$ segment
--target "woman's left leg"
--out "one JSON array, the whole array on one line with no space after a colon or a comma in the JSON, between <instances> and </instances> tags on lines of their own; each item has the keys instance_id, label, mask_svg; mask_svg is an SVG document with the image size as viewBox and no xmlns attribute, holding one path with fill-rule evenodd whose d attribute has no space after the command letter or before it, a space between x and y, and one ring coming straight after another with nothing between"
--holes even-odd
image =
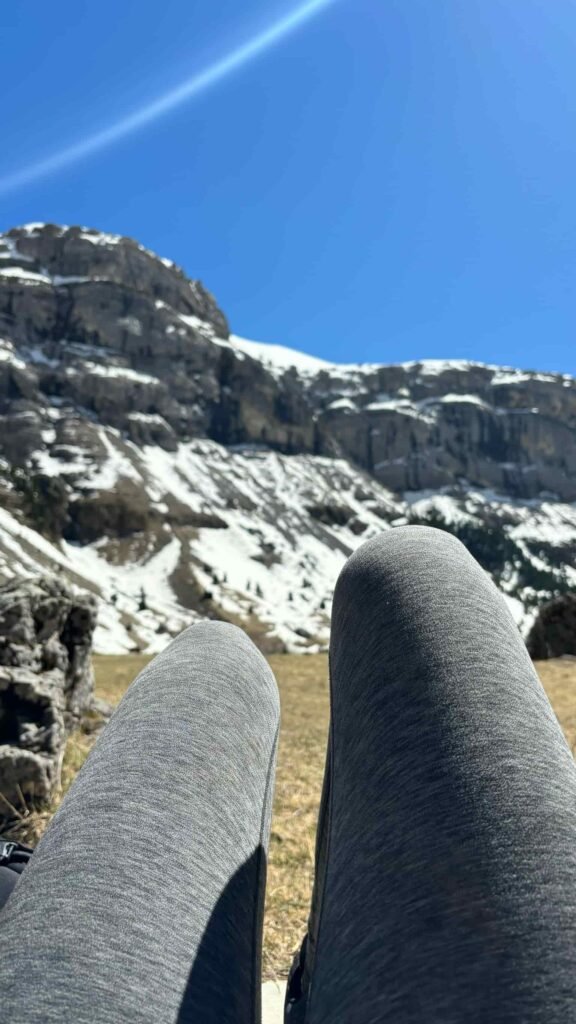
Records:
<instances>
[{"instance_id":1,"label":"woman's left leg","mask_svg":"<svg viewBox=\"0 0 576 1024\"><path fill-rule=\"evenodd\" d=\"M148 1024L184 1022L210 1024L258 1024L260 1017L260 958L266 851L269 831L279 710L277 687L269 666L243 632L225 623L203 622L189 628L146 668L129 689L88 758L1 913L0 1000L1 1018L14 1024Z\"/></svg>"}]
</instances>

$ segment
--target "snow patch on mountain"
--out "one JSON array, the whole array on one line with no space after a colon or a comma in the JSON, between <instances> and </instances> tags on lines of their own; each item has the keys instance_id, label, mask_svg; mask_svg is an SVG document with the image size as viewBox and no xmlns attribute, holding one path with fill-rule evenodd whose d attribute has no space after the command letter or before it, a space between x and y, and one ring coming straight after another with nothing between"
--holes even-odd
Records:
<instances>
[{"instance_id":1,"label":"snow patch on mountain","mask_svg":"<svg viewBox=\"0 0 576 1024\"><path fill-rule=\"evenodd\" d=\"M72 480L79 493L110 492L123 478L137 482L150 505L161 516L144 549L128 541L120 558L110 538L104 537L92 544L50 543L9 512L0 509L0 576L6 579L49 569L65 573L75 582L95 592L101 599L95 646L98 651L158 650L188 623L203 614L202 602L239 624L257 621L261 629L291 651L318 650L327 644L332 591L341 566L360 542L390 526L381 516L396 517L402 508L390 493L343 460L298 456L291 457L253 448L234 452L208 440L180 444L176 453L149 446L138 448L109 429L99 428L99 437L107 454L99 468L86 464L79 448L73 461L43 452L39 461L42 472ZM173 500L217 525L186 528L160 521ZM191 586L198 596L200 608L186 608L182 603L182 591Z\"/></svg>"},{"instance_id":2,"label":"snow patch on mountain","mask_svg":"<svg viewBox=\"0 0 576 1024\"><path fill-rule=\"evenodd\" d=\"M248 340L232 334L229 339L231 347L238 351L243 352L263 363L273 372L282 374L288 370L294 369L300 374L308 375L317 373L324 369L330 369L334 365L322 359L288 347Z\"/></svg>"},{"instance_id":3,"label":"snow patch on mountain","mask_svg":"<svg viewBox=\"0 0 576 1024\"><path fill-rule=\"evenodd\" d=\"M97 428L106 455L98 468L84 457L80 446L73 459L39 452L41 470L71 481L79 494L109 492L126 480L140 487L144 500L156 517L154 526L145 537L134 536L121 543L108 536L86 545L48 541L6 509L0 509L0 577L6 579L52 569L99 596L100 612L95 641L97 651L108 653L135 650L158 651L187 624L209 611L249 628L256 622L263 637L274 638L288 651L316 651L327 646L333 588L344 561L359 544L381 532L409 522L425 522L455 531L483 531L494 516L513 549L509 566L503 565L498 582L523 633L534 618L528 597L530 580L518 591L527 568L547 579L560 570L549 561L560 545L576 545L576 507L548 501L515 502L504 496L470 488L458 494L410 491L403 502L346 461L305 455L287 456L249 446L237 452L206 440L183 443L172 453L153 446L137 447L109 428ZM192 516L193 525L170 514L174 500ZM576 588L576 570L569 564L561 572Z\"/></svg>"}]
</instances>

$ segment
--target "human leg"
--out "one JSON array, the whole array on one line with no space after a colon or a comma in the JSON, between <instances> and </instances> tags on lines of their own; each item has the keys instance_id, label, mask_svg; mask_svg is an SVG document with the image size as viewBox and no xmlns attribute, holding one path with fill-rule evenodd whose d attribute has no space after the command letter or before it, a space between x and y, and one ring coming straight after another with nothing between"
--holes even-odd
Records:
<instances>
[{"instance_id":1,"label":"human leg","mask_svg":"<svg viewBox=\"0 0 576 1024\"><path fill-rule=\"evenodd\" d=\"M191 626L145 669L129 689L69 791L1 914L0 999L2 1018L14 1024L96 1024L194 1022L205 1024L255 1024L259 1021L261 933L266 851L269 830L279 706L276 684L268 665L243 632L227 624L206 622Z\"/></svg>"},{"instance_id":2,"label":"human leg","mask_svg":"<svg viewBox=\"0 0 576 1024\"><path fill-rule=\"evenodd\" d=\"M19 878L17 874L8 868L0 865L0 910L8 900Z\"/></svg>"},{"instance_id":3,"label":"human leg","mask_svg":"<svg viewBox=\"0 0 576 1024\"><path fill-rule=\"evenodd\" d=\"M557 1024L576 1017L576 772L573 759L502 596L460 543L441 531L409 526L391 531L362 546L345 565L335 591L331 648L331 736L318 838L319 859L307 947L289 993L286 1020L311 1024L374 1024L387 1021L401 1024Z\"/></svg>"}]
</instances>

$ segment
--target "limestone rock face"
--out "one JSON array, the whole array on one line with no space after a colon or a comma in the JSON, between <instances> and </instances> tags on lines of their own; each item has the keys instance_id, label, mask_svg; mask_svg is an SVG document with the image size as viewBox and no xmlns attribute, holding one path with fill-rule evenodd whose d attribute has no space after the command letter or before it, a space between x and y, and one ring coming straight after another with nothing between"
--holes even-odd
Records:
<instances>
[{"instance_id":1,"label":"limestone rock face","mask_svg":"<svg viewBox=\"0 0 576 1024\"><path fill-rule=\"evenodd\" d=\"M20 581L13 581L0 587L0 819L11 816L11 808L21 809L23 801L38 804L48 801L59 781L66 736L79 722L83 713L90 708L93 697L93 675L90 658L92 636L96 620L96 604L91 595L74 593L70 585L54 577L46 576Z\"/></svg>"},{"instance_id":2,"label":"limestone rock face","mask_svg":"<svg viewBox=\"0 0 576 1024\"><path fill-rule=\"evenodd\" d=\"M464 362L342 366L332 364L301 370L296 357L281 367L230 337L226 319L210 293L169 261L161 259L130 239L78 227L64 228L47 224L14 229L0 237L0 453L11 465L24 465L44 452L61 460L81 449L83 459L98 463L101 453L92 425L111 427L137 446L152 445L174 452L182 441L206 437L227 446L260 445L288 454L305 453L347 459L396 493L441 488L464 482L523 500L545 494L566 502L576 499L576 384L563 375L513 371ZM83 423L80 439L66 440L80 419Z\"/></svg>"},{"instance_id":3,"label":"limestone rock face","mask_svg":"<svg viewBox=\"0 0 576 1024\"><path fill-rule=\"evenodd\" d=\"M317 447L322 453L345 456L372 473L384 485L397 492L439 489L464 480L472 486L490 488L502 494L529 500L545 492L567 502L576 499L576 382L560 375L530 374L471 364L444 365L431 362L350 370L347 380L340 380L327 370L319 374L313 385L320 411L317 416Z\"/></svg>"},{"instance_id":4,"label":"limestone rock face","mask_svg":"<svg viewBox=\"0 0 576 1024\"><path fill-rule=\"evenodd\" d=\"M576 594L567 593L559 596L546 603L542 606L527 638L527 645L531 657L536 660L545 660L551 658L566 656L576 657Z\"/></svg>"},{"instance_id":5,"label":"limestone rock face","mask_svg":"<svg viewBox=\"0 0 576 1024\"><path fill-rule=\"evenodd\" d=\"M11 462L23 465L34 453L46 447L46 431L78 415L117 429L138 444L154 444L173 451L179 439L206 436L231 444L257 441L287 451L311 450L313 434L310 410L298 378L280 382L256 360L239 355L226 342L229 333L226 318L200 282L188 280L179 269L128 239L77 228L63 229L53 225L34 225L0 236L0 421L1 451Z\"/></svg>"},{"instance_id":6,"label":"limestone rock face","mask_svg":"<svg viewBox=\"0 0 576 1024\"><path fill-rule=\"evenodd\" d=\"M150 296L159 306L163 303L180 313L194 316L211 324L222 339L228 337L228 327L225 316L219 309L213 297L199 281L190 281L170 260L162 260L131 239L79 227L63 228L52 223L12 229L4 237L4 266L23 266L32 274L45 278L48 286L28 304L26 287L17 293L30 309L44 307L44 316L51 315L57 319L67 312L73 322L75 302L70 291L56 291L88 283L111 289L110 296L133 293L134 313L138 313L138 296ZM94 301L85 293L80 294L80 302L94 310L106 294L97 287ZM139 327L129 319L131 311L125 308L123 314L125 321L120 326L130 335L139 336Z\"/></svg>"}]
</instances>

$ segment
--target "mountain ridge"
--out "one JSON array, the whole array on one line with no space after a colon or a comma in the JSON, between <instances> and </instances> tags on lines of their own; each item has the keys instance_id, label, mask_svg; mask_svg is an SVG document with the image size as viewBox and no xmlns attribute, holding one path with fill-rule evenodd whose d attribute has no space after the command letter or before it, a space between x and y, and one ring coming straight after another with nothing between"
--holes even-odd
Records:
<instances>
[{"instance_id":1,"label":"mountain ridge","mask_svg":"<svg viewBox=\"0 0 576 1024\"><path fill-rule=\"evenodd\" d=\"M395 364L335 364L277 345L249 341L231 333L225 315L203 285L132 240L86 228L33 224L0 235L0 577L49 565L96 587L103 599L99 649L155 648L192 616L208 613L250 623L264 644L315 650L327 640L330 594L339 566L360 541L396 523L423 521L459 534L505 591L516 619L526 630L538 601L576 584L576 383L570 375L541 373L460 360L427 360Z\"/></svg>"}]
</instances>

